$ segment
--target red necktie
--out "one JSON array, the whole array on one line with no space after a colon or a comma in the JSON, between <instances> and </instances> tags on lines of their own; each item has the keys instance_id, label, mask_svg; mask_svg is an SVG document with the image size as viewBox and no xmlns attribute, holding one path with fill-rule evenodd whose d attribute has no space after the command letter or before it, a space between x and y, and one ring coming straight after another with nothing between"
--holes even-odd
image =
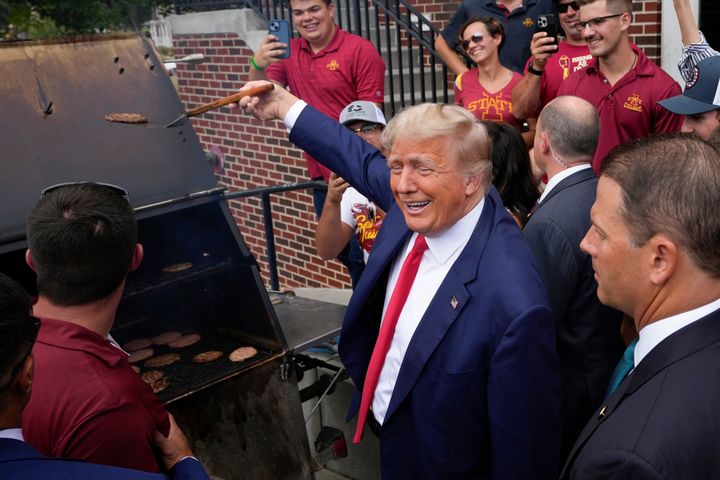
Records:
<instances>
[{"instance_id":1,"label":"red necktie","mask_svg":"<svg viewBox=\"0 0 720 480\"><path fill-rule=\"evenodd\" d=\"M374 347L364 382L356 431L353 443L359 443L362 437L364 427L378 381L397 323L418 270L424 252L428 247L423 235L418 235L414 245L403 264L386 311L376 343Z\"/></svg>"}]
</instances>

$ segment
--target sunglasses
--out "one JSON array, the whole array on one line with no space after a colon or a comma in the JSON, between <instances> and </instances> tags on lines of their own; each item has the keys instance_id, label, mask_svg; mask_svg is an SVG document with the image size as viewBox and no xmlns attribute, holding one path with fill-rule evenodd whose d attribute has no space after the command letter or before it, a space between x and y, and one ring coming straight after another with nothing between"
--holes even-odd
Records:
<instances>
[{"instance_id":1,"label":"sunglasses","mask_svg":"<svg viewBox=\"0 0 720 480\"><path fill-rule=\"evenodd\" d=\"M29 315L17 320L23 322L27 322L26 331L26 339L28 343L27 351L21 356L19 361L15 364L11 370L6 384L0 386L0 392L4 391L9 386L20 371L31 352L38 335L41 324L41 320L39 318Z\"/></svg>"},{"instance_id":2,"label":"sunglasses","mask_svg":"<svg viewBox=\"0 0 720 480\"><path fill-rule=\"evenodd\" d=\"M363 126L358 128L347 128L357 134L364 135L371 133L379 129L379 125L373 124L367 124Z\"/></svg>"},{"instance_id":3,"label":"sunglasses","mask_svg":"<svg viewBox=\"0 0 720 480\"><path fill-rule=\"evenodd\" d=\"M561 3L556 5L557 10L558 12L563 14L567 13L568 9L572 7L574 11L578 11L579 7L575 0L571 2L567 3Z\"/></svg>"},{"instance_id":4,"label":"sunglasses","mask_svg":"<svg viewBox=\"0 0 720 480\"><path fill-rule=\"evenodd\" d=\"M605 23L608 19L622 16L625 12L621 13L609 15L593 18L587 21L579 21L578 24L583 31L587 25L588 26L594 29L594 28L599 26Z\"/></svg>"},{"instance_id":5,"label":"sunglasses","mask_svg":"<svg viewBox=\"0 0 720 480\"><path fill-rule=\"evenodd\" d=\"M463 40L461 43L463 49L466 50L469 48L471 42L478 44L482 42L484 37L482 33L478 33L471 35L471 36L469 40Z\"/></svg>"},{"instance_id":6,"label":"sunglasses","mask_svg":"<svg viewBox=\"0 0 720 480\"><path fill-rule=\"evenodd\" d=\"M66 182L53 185L46 188L42 190L41 194L41 198L45 197L48 194L59 189L70 186L83 185L89 184L96 185L100 186L116 193L126 200L129 204L129 194L127 190L121 187L111 184L107 183L95 182L84 181L82 182Z\"/></svg>"}]
</instances>

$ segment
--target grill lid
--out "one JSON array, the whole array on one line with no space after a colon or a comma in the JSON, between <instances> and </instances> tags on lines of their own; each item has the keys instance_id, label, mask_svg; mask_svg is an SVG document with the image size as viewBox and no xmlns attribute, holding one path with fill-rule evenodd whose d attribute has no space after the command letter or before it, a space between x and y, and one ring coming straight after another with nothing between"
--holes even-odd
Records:
<instances>
[{"instance_id":1,"label":"grill lid","mask_svg":"<svg viewBox=\"0 0 720 480\"><path fill-rule=\"evenodd\" d=\"M4 199L0 204L0 245L23 238L26 219L44 187L61 182L88 180L116 184L128 189L133 207L157 203L212 189L216 182L197 137L189 122L182 126L162 128L185 110L149 39L132 35L88 38L58 42L34 42L0 45L0 99L0 146L3 152L0 167L0 190ZM152 123L135 125L107 122L103 116L115 112L133 112L145 114Z\"/></svg>"}]
</instances>

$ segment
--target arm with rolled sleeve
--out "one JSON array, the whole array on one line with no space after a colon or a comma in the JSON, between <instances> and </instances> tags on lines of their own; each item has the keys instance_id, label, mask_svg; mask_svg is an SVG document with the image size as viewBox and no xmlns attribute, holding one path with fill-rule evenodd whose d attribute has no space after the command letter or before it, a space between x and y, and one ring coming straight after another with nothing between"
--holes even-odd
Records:
<instances>
[{"instance_id":1,"label":"arm with rolled sleeve","mask_svg":"<svg viewBox=\"0 0 720 480\"><path fill-rule=\"evenodd\" d=\"M559 471L560 451L560 429L559 420L560 398L560 376L555 344L555 332L553 316L548 307L538 305L513 320L505 332L491 359L488 380L488 411L492 457L492 480L528 479L541 480L556 479Z\"/></svg>"}]
</instances>

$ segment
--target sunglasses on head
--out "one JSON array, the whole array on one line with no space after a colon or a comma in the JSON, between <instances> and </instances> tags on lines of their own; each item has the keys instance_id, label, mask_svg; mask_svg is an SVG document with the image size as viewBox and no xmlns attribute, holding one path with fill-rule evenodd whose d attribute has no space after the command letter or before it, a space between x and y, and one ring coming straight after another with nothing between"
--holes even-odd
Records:
<instances>
[{"instance_id":1,"label":"sunglasses on head","mask_svg":"<svg viewBox=\"0 0 720 480\"><path fill-rule=\"evenodd\" d=\"M478 44L482 42L484 37L482 33L478 33L471 35L471 36L469 40L463 40L461 43L463 50L467 50L470 45L470 42L474 42L472 43Z\"/></svg>"},{"instance_id":2,"label":"sunglasses on head","mask_svg":"<svg viewBox=\"0 0 720 480\"><path fill-rule=\"evenodd\" d=\"M569 7L572 7L574 11L578 11L579 7L575 0L571 2L567 3L560 3L556 5L556 7L559 13L567 13Z\"/></svg>"},{"instance_id":3,"label":"sunglasses on head","mask_svg":"<svg viewBox=\"0 0 720 480\"><path fill-rule=\"evenodd\" d=\"M83 181L81 182L66 182L53 185L46 188L42 190L41 194L41 198L52 192L64 187L90 184L97 185L112 191L116 193L126 200L129 204L129 194L127 190L121 187L111 184L107 183L95 182Z\"/></svg>"}]
</instances>

